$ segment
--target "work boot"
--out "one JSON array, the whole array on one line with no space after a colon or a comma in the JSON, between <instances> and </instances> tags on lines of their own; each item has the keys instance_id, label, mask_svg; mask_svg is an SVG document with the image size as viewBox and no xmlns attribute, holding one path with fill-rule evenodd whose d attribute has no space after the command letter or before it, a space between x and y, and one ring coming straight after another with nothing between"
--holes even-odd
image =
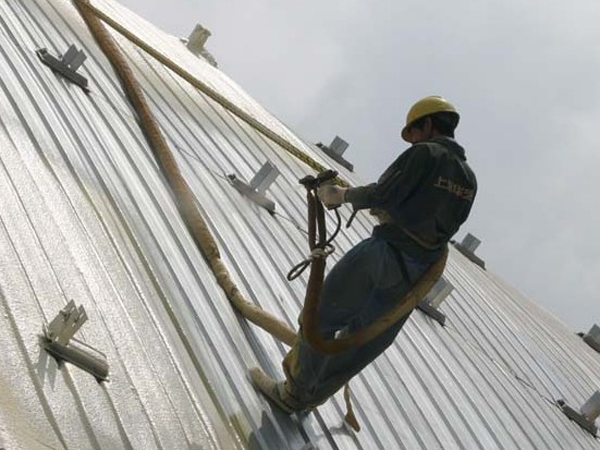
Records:
<instances>
[{"instance_id":1,"label":"work boot","mask_svg":"<svg viewBox=\"0 0 600 450\"><path fill-rule=\"evenodd\" d=\"M282 397L283 393L283 382L279 383L264 373L262 369L258 367L252 367L249 371L250 377L255 387L265 395L270 401L287 414L291 414L296 411L293 407L285 402Z\"/></svg>"}]
</instances>

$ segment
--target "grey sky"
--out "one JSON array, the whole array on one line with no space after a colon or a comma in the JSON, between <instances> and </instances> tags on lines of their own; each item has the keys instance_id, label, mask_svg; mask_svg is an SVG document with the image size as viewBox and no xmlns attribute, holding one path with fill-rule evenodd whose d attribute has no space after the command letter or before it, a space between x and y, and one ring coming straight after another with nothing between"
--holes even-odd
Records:
<instances>
[{"instance_id":1,"label":"grey sky","mask_svg":"<svg viewBox=\"0 0 600 450\"><path fill-rule=\"evenodd\" d=\"M596 301L600 269L600 215L597 198L600 163L600 148L595 135L600 122L600 2L596 0L575 0L571 2L519 0L396 1L320 0L288 1L265 0L119 0L123 4L172 35L187 36L198 22L214 33L206 45L224 71L269 110L308 141L328 143L337 133L351 144L346 156L366 181L373 181L406 146L398 136L408 107L419 98L433 94L443 95L459 107L462 117L457 135L478 175L480 190L471 218L458 234L460 240L468 230L483 241L477 252L492 271L561 318L576 331L586 331L600 320L600 307Z\"/></svg>"}]
</instances>

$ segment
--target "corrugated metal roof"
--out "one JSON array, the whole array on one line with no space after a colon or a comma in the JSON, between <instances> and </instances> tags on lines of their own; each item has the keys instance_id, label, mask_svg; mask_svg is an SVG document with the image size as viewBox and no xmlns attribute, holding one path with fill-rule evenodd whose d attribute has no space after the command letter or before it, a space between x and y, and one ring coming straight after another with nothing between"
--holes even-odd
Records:
<instances>
[{"instance_id":1,"label":"corrugated metal roof","mask_svg":"<svg viewBox=\"0 0 600 450\"><path fill-rule=\"evenodd\" d=\"M343 404L340 393L310 415L286 417L275 410L252 388L245 371L256 363L281 378L280 362L287 349L260 329L246 323L231 308L181 220L171 194L114 73L70 2L63 0L1 0L0 7L0 229L1 342L5 345L5 363L0 371L0 448L231 448L237 445L253 448L386 449L600 449L599 442L564 415L555 403L558 398L577 408L600 386L600 357L557 319L454 250L445 275L456 288L440 308L448 316L445 327L416 311L390 349L351 382L361 432L356 434L342 426ZM304 295L306 276L290 284L284 277L291 266L305 255L305 199L297 180L311 170L115 32L116 39L129 60L220 247L222 257L245 296L294 326ZM295 136L223 74L187 51L184 45L113 2L93 0L92 4L139 38L322 163L334 167L355 185L361 181ZM71 298L85 305L90 318L78 336L108 355L112 381L100 385L89 375L69 365L59 368L39 347L37 334ZM57 56L73 42L89 56L79 71L89 79L91 92L87 94L40 63L34 50L43 46ZM274 216L239 194L224 176L233 172L249 181L267 159L282 172L266 194L278 205ZM364 213L340 237L330 264L369 232L373 221Z\"/></svg>"}]
</instances>

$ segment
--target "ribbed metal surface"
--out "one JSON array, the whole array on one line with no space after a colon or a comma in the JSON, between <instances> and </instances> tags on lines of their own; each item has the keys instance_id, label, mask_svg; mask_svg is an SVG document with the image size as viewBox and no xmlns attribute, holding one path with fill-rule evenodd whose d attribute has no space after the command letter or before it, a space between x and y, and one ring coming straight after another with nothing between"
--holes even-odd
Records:
<instances>
[{"instance_id":1,"label":"ribbed metal surface","mask_svg":"<svg viewBox=\"0 0 600 450\"><path fill-rule=\"evenodd\" d=\"M245 322L233 311L181 221L171 195L115 75L68 0L0 0L0 284L2 288L0 338L6 355L0 373L0 448L233 448L240 438L249 448L290 449L600 449L598 441L564 416L554 402L561 398L577 409L600 385L600 357L559 321L454 250L445 275L456 288L440 309L448 316L445 327L416 311L393 346L350 383L362 432L355 434L342 426L343 404L340 393L310 415L287 417L272 409L247 381L246 369L257 364L281 378L280 362L287 349L264 332ZM245 296L294 326L304 295L306 275L291 284L285 280L286 271L306 253L304 194L296 181L311 170L115 33L140 82L221 249L223 259ZM94 5L252 115L295 142L321 162L326 158L294 136L221 73L188 53L183 45L111 1L93 1ZM85 341L107 354L111 367L111 383L98 385L91 376L69 366L60 368L40 350L35 334L72 298L86 306L90 319L80 332ZM74 42L89 55L80 72L91 81L88 95L41 64L33 50L45 46L54 54L63 53ZM278 206L274 216L242 197L223 175L233 173L249 180L268 159L282 172L266 193ZM362 213L350 230L343 230L330 264L369 232L373 222ZM350 182L359 183L353 175L331 162Z\"/></svg>"},{"instance_id":2,"label":"ribbed metal surface","mask_svg":"<svg viewBox=\"0 0 600 450\"><path fill-rule=\"evenodd\" d=\"M130 142L143 142L136 125L99 106L79 88L63 81L41 64L34 51L38 47L50 47L55 54L77 41L66 24L75 17L69 5L70 14L64 20L45 2L42 10L33 2L4 2L0 2L0 192L1 299L3 356L0 416L8 416L0 429L0 447L11 448L190 448L216 448L234 443L229 430L223 430L225 419L218 413L181 344L178 333L163 310L164 292L160 287L108 186L126 189L121 180L128 176L125 170L103 178L104 167L121 165ZM68 365L59 370L55 362L37 345L43 324L49 322L71 298L86 307L90 319L77 336L109 356L111 382L98 385L92 376ZM115 95L115 107L127 108L126 104Z\"/></svg>"}]
</instances>

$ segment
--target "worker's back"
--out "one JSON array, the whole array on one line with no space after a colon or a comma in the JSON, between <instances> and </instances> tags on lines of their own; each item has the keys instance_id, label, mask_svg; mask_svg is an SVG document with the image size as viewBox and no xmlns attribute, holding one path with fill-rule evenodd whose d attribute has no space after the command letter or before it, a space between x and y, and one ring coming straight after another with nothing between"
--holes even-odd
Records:
<instances>
[{"instance_id":1,"label":"worker's back","mask_svg":"<svg viewBox=\"0 0 600 450\"><path fill-rule=\"evenodd\" d=\"M391 219L377 227L376 234L383 236L391 242L402 244L403 248L411 253L420 253L418 247L435 250L441 247L455 234L470 212L477 189L476 177L466 161L464 149L453 139L445 137L439 137L413 145L404 152L381 177L378 184L382 186L389 185L389 198L384 208ZM409 183L401 183L400 179L405 177L407 173L411 174ZM407 236L413 241L418 241L417 247L414 242L407 242ZM397 189L391 193L393 185L397 185ZM405 175L400 178L397 174Z\"/></svg>"}]
</instances>

